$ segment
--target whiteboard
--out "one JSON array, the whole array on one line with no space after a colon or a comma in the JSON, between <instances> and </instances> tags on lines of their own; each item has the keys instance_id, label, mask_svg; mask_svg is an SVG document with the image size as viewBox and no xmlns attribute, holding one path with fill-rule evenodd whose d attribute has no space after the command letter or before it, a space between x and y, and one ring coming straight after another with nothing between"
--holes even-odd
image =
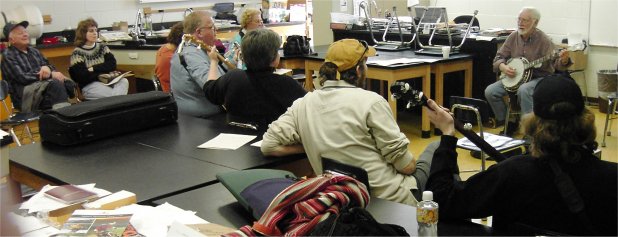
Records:
<instances>
[{"instance_id":1,"label":"whiteboard","mask_svg":"<svg viewBox=\"0 0 618 237\"><path fill-rule=\"evenodd\" d=\"M618 47L618 0L591 0L589 28L589 39L591 45L607 46Z\"/></svg>"},{"instance_id":2,"label":"whiteboard","mask_svg":"<svg viewBox=\"0 0 618 237\"><path fill-rule=\"evenodd\" d=\"M146 3L161 2L166 2L181 1L188 1L186 0L138 0L140 4L141 3Z\"/></svg>"}]
</instances>

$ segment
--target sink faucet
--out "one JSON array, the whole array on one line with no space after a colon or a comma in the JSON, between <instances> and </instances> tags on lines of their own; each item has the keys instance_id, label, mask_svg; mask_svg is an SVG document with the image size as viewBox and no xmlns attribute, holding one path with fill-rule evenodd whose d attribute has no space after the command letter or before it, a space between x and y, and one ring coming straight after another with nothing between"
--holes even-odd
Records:
<instances>
[{"instance_id":1,"label":"sink faucet","mask_svg":"<svg viewBox=\"0 0 618 237\"><path fill-rule=\"evenodd\" d=\"M189 7L190 8L186 8L184 12L183 18L192 13L193 11L193 9Z\"/></svg>"},{"instance_id":2,"label":"sink faucet","mask_svg":"<svg viewBox=\"0 0 618 237\"><path fill-rule=\"evenodd\" d=\"M139 8L136 15L135 26L134 24L134 29L133 33L135 34L135 38L136 36L138 39L142 32L142 10L140 9Z\"/></svg>"}]
</instances>

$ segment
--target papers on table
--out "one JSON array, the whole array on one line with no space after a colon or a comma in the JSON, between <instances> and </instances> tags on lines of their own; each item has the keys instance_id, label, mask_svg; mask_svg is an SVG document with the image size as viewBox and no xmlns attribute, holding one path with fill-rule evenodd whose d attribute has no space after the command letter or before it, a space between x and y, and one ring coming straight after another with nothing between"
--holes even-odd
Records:
<instances>
[{"instance_id":1,"label":"papers on table","mask_svg":"<svg viewBox=\"0 0 618 237\"><path fill-rule=\"evenodd\" d=\"M209 222L195 215L196 212L192 211L184 210L168 203L164 203L156 207L134 204L116 209L118 211L133 213L133 215L130 221L137 231L139 233L145 236L152 237L165 236L170 226L175 222L181 223L186 225L191 224L204 224Z\"/></svg>"},{"instance_id":2,"label":"papers on table","mask_svg":"<svg viewBox=\"0 0 618 237\"><path fill-rule=\"evenodd\" d=\"M484 140L492 146L498 150L500 150L518 146L523 144L526 141L504 136L501 136L489 133L484 133ZM481 150L467 138L462 138L457 141L457 146L464 148L479 151Z\"/></svg>"},{"instance_id":3,"label":"papers on table","mask_svg":"<svg viewBox=\"0 0 618 237\"><path fill-rule=\"evenodd\" d=\"M292 72L292 70L290 69L281 69L279 68L275 70L274 74L282 75L287 74Z\"/></svg>"},{"instance_id":4,"label":"papers on table","mask_svg":"<svg viewBox=\"0 0 618 237\"><path fill-rule=\"evenodd\" d=\"M256 138L256 136L250 135L231 134L225 133L221 133L216 137L198 146L198 148L220 149L231 150L235 150L239 148L252 140Z\"/></svg>"},{"instance_id":5,"label":"papers on table","mask_svg":"<svg viewBox=\"0 0 618 237\"><path fill-rule=\"evenodd\" d=\"M45 196L44 194L46 191L56 187L56 186L47 185L42 188L42 190L33 196L27 201L21 204L20 209L24 209L28 210L28 213L43 212L54 210L65 207L69 205ZM77 185L78 187L97 193L97 196L102 197L110 194L110 192L102 189L94 188L95 184L87 184L85 185Z\"/></svg>"},{"instance_id":6,"label":"papers on table","mask_svg":"<svg viewBox=\"0 0 618 237\"><path fill-rule=\"evenodd\" d=\"M251 144L251 146L260 147L261 147L262 140L255 142Z\"/></svg>"},{"instance_id":7,"label":"papers on table","mask_svg":"<svg viewBox=\"0 0 618 237\"><path fill-rule=\"evenodd\" d=\"M438 59L418 58L395 58L397 59L379 60L373 60L366 62L369 64L373 64L383 66L388 66L406 64L411 64L427 62L427 63L431 63L440 60Z\"/></svg>"}]
</instances>

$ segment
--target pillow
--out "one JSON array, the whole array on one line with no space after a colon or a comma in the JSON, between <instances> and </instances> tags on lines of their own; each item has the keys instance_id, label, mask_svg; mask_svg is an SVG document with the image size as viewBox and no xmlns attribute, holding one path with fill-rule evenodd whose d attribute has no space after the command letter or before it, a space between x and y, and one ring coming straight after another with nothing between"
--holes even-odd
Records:
<instances>
[{"instance_id":1,"label":"pillow","mask_svg":"<svg viewBox=\"0 0 618 237\"><path fill-rule=\"evenodd\" d=\"M245 170L216 174L217 179L223 184L244 208L253 215L255 219L259 219L262 215L265 208L260 212L256 213L253 209L253 205L261 207L263 202L268 201L266 207L269 205L272 198L289 185L285 186L288 182L281 179L288 179L292 181L290 184L295 182L296 176L292 173L288 171L271 169L252 169L248 170ZM273 184L272 188L262 190L257 187L269 186L269 182ZM254 184L257 186L252 187L244 193L245 196L241 195L243 191ZM252 203L251 203L244 197L247 196ZM270 180L270 181L259 182L263 180Z\"/></svg>"}]
</instances>

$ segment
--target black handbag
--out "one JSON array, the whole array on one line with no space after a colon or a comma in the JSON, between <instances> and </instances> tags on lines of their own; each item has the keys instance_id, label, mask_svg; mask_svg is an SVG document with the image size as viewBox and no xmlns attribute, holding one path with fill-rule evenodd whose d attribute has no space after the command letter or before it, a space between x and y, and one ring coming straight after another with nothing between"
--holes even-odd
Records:
<instances>
[{"instance_id":1,"label":"black handbag","mask_svg":"<svg viewBox=\"0 0 618 237\"><path fill-rule=\"evenodd\" d=\"M287 37L286 42L285 42L283 47L284 55L287 56L293 56L306 55L310 54L310 45L309 43L310 39L305 36L297 35L291 35Z\"/></svg>"},{"instance_id":2,"label":"black handbag","mask_svg":"<svg viewBox=\"0 0 618 237\"><path fill-rule=\"evenodd\" d=\"M325 220L317 224L308 236L410 236L402 226L391 224L385 224L377 222L369 212L365 208L357 207L349 208L345 207L340 211L339 215L332 215Z\"/></svg>"}]
</instances>

